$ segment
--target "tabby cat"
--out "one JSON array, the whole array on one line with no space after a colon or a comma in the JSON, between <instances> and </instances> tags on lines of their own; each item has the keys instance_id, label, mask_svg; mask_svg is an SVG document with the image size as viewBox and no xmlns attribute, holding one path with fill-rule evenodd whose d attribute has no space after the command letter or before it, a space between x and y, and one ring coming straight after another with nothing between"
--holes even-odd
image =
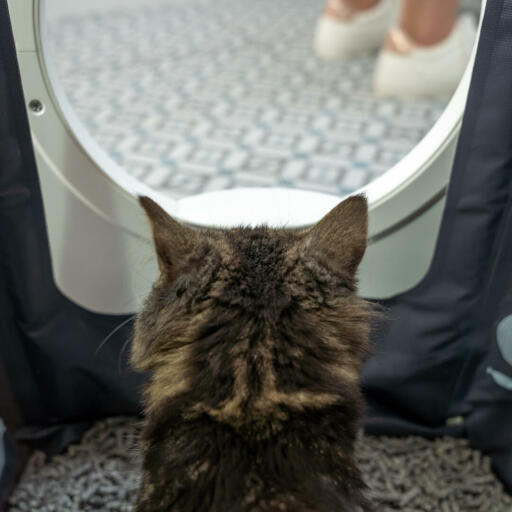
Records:
<instances>
[{"instance_id":1,"label":"tabby cat","mask_svg":"<svg viewBox=\"0 0 512 512\"><path fill-rule=\"evenodd\" d=\"M367 199L355 196L343 201L313 227L302 230L239 227L232 229L197 229L178 223L148 197L139 198L151 224L160 271L159 276L136 321L131 360L135 369L152 372L145 394L146 417L142 443L143 474L136 512L350 512L371 510L364 496L365 487L354 459L354 443L363 402L359 386L360 369L369 345L370 306L356 295L355 273L367 245Z\"/></svg>"}]
</instances>

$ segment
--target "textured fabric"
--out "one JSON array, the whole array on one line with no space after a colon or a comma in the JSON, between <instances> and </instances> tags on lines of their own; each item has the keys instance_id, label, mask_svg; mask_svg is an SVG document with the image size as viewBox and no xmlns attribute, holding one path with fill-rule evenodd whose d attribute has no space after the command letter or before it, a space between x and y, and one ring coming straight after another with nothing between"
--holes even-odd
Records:
<instances>
[{"instance_id":1,"label":"textured fabric","mask_svg":"<svg viewBox=\"0 0 512 512\"><path fill-rule=\"evenodd\" d=\"M129 412L136 415L139 411L138 390L141 378L125 371L120 352L130 332L128 323L121 329L96 353L99 343L119 324L128 318L93 314L71 303L56 288L53 278L40 191L8 15L6 3L0 4L0 308L0 416L9 428L22 433L24 439L36 438L39 445L58 447L63 444L54 437L74 438L69 433L63 437L61 428L55 425L71 425L78 421L80 432L84 427L83 420ZM48 430L36 430L37 425L55 426Z\"/></svg>"},{"instance_id":2,"label":"textured fabric","mask_svg":"<svg viewBox=\"0 0 512 512\"><path fill-rule=\"evenodd\" d=\"M512 7L509 2L494 1L488 3L474 72L435 254L428 274L416 288L385 303L391 322L379 332L376 355L367 364L364 377L365 388L373 408L367 425L375 433L412 432L424 433L427 426L431 435L446 433L468 436L474 446L494 455L495 468L510 490L512 482L512 390L502 384L512 377L512 367L505 360L496 341L496 328L500 320L512 312L512 216L511 209L512 187L512 98L509 91L512 78Z\"/></svg>"}]
</instances>

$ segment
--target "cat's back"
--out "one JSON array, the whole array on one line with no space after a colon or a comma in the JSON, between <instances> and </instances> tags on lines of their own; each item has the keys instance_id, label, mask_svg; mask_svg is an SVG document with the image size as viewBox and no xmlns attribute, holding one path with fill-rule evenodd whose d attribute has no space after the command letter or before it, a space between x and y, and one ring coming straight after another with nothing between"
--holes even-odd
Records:
<instances>
[{"instance_id":1,"label":"cat's back","mask_svg":"<svg viewBox=\"0 0 512 512\"><path fill-rule=\"evenodd\" d=\"M138 512L328 512L353 512L370 510L361 492L360 476L347 450L350 441L340 442L336 433L335 421L340 419L339 411L325 412L332 418L318 418L316 428L305 417L297 418L297 424L266 439L252 439L239 435L229 426L206 416L180 423L170 417L166 425L148 424L145 435L146 468L143 488L147 492L140 495ZM318 424L323 424L324 429L320 430Z\"/></svg>"}]
</instances>

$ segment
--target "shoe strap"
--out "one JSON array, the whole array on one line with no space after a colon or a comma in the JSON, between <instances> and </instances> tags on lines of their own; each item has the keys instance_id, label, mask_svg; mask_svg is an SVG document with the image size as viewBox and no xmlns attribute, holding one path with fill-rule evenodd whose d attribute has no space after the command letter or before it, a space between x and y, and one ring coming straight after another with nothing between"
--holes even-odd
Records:
<instances>
[{"instance_id":1,"label":"shoe strap","mask_svg":"<svg viewBox=\"0 0 512 512\"><path fill-rule=\"evenodd\" d=\"M416 47L416 45L408 34L402 29L398 27L394 27L388 31L384 45L385 49L398 54L405 55L411 53Z\"/></svg>"}]
</instances>

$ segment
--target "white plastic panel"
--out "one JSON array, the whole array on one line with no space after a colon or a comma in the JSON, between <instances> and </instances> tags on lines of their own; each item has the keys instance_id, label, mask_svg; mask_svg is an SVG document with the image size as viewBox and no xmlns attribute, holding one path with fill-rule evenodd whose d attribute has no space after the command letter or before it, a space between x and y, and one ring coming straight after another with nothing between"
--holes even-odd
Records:
<instances>
[{"instance_id":1,"label":"white plastic panel","mask_svg":"<svg viewBox=\"0 0 512 512\"><path fill-rule=\"evenodd\" d=\"M316 221L341 199L323 194L293 190L258 189L217 192L175 201L147 188L126 174L108 158L86 132L67 103L42 49L39 16L40 3L36 0L8 0L11 13L26 101L38 98L46 107L42 114L29 113L47 220L53 266L57 285L66 296L87 309L105 313L128 313L136 310L156 274L148 227L135 198L136 194L149 194L179 219L199 225L233 225L262 223L292 227L307 225ZM470 77L469 69L451 102L429 134L397 165L363 190L370 200L370 234L376 241L369 246L360 270L361 294L373 298L387 298L412 287L423 277L430 263L442 212L442 200L423 211L422 207L447 186ZM403 218L410 218L410 222L402 226Z\"/></svg>"}]
</instances>

